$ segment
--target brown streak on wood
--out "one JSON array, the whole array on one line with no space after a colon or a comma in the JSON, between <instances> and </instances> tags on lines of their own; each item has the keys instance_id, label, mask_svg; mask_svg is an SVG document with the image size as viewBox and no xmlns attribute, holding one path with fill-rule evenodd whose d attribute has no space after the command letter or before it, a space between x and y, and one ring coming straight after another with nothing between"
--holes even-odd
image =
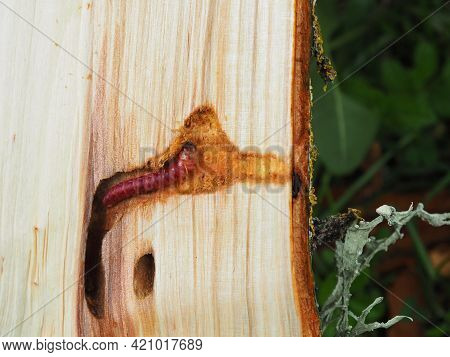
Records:
<instances>
[{"instance_id":1,"label":"brown streak on wood","mask_svg":"<svg viewBox=\"0 0 450 357\"><path fill-rule=\"evenodd\" d=\"M311 109L309 74L311 15L311 6L309 0L297 0L295 5L294 64L292 110L293 154L293 169L300 176L301 186L299 195L292 199L292 235L291 239L293 279L297 309L301 322L303 336L320 336L320 324L314 294L314 284L309 247L309 223L310 209L309 192L311 188L309 167L310 141L311 129L310 125Z\"/></svg>"},{"instance_id":2,"label":"brown streak on wood","mask_svg":"<svg viewBox=\"0 0 450 357\"><path fill-rule=\"evenodd\" d=\"M104 167L109 167L108 162L115 162L116 153L105 146L112 141L114 147L121 147L118 130L122 126L120 112L120 98L125 90L127 83L120 82L120 78L125 35L126 3L121 1L118 12L119 21L112 24L107 18L107 26L112 27L113 31L111 61L108 61L108 46L110 42L107 31L103 35L102 43L99 61L100 67L94 81L95 91L93 112L88 112L92 124L91 129L92 137L90 141L88 179L90 183L86 197L92 197L99 180L94 173L105 170L94 170L93 160L102 159L98 163ZM78 330L80 335L116 336L118 329L126 336L131 336L135 335L133 322L127 311L123 306L123 298L118 294L116 299L114 294L106 293L106 299L103 303L106 308L104 312L107 318L98 320L89 315L85 300L85 285L86 271L81 263L81 283L79 287L78 301L81 307L78 314ZM103 279L99 283L102 292L106 283L110 288L117 285L119 293L124 291L117 277L121 275L119 270L123 267L122 256L122 246L115 244L106 246L103 252L97 252L104 256L107 261L106 268L111 269L111 273L107 275L109 282L105 282L103 273L99 274ZM105 271L103 265L98 265L95 259L93 263L88 263L89 269L92 273L96 273L97 269L101 272ZM89 208L86 210L91 217L99 214L91 206L92 202L88 202ZM89 246L85 245L85 251L89 251ZM104 154L113 154L113 157L109 157ZM111 73L112 77L108 79L108 73ZM97 216L101 221L103 216ZM88 221L86 223L84 227L88 227ZM86 254L81 261L84 261ZM149 313L152 309L147 309Z\"/></svg>"}]
</instances>

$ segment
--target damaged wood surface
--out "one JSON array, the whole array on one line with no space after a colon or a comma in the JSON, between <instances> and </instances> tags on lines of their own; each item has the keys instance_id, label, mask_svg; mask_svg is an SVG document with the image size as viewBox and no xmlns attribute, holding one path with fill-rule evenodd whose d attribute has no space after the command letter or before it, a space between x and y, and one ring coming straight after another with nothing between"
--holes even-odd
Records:
<instances>
[{"instance_id":1,"label":"damaged wood surface","mask_svg":"<svg viewBox=\"0 0 450 357\"><path fill-rule=\"evenodd\" d=\"M309 216L309 83L307 71L309 60L309 1L141 1L116 1L106 2L49 3L37 1L32 11L27 1L6 1L0 8L0 47L2 104L0 110L2 148L1 152L0 281L0 333L14 335L270 336L318 335L318 324L308 246ZM178 182L107 207L101 203L106 191L118 183L165 168L187 142L193 144L201 160L198 168Z\"/></svg>"}]
</instances>

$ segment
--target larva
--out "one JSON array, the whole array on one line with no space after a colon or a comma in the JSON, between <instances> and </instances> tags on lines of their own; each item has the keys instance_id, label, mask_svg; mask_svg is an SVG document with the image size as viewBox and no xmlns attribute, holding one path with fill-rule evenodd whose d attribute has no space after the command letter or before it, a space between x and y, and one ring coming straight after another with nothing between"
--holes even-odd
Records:
<instances>
[{"instance_id":1,"label":"larva","mask_svg":"<svg viewBox=\"0 0 450 357\"><path fill-rule=\"evenodd\" d=\"M188 142L183 145L183 147L174 159L170 161L159 170L151 173L121 182L113 186L107 191L102 200L104 206L111 207L122 201L136 196L142 194L153 192L172 185L184 179L193 171L196 166L195 153L197 148L192 143Z\"/></svg>"}]
</instances>

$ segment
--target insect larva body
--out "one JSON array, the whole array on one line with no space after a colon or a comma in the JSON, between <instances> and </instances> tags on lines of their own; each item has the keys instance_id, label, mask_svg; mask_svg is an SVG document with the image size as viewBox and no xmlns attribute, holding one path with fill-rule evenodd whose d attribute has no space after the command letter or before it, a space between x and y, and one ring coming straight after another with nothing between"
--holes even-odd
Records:
<instances>
[{"instance_id":1,"label":"insect larva body","mask_svg":"<svg viewBox=\"0 0 450 357\"><path fill-rule=\"evenodd\" d=\"M196 167L195 154L196 147L190 143L185 143L178 155L166 165L159 170L155 172L121 182L113 186L107 191L102 200L104 206L109 207L113 206L122 201L136 196L142 194L153 192L165 188L185 179Z\"/></svg>"}]
</instances>

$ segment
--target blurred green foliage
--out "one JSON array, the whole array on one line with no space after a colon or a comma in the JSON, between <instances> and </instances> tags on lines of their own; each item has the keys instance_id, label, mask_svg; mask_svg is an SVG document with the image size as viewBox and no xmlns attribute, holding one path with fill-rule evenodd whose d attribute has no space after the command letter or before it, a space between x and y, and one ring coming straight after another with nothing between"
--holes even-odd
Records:
<instances>
[{"instance_id":1,"label":"blurred green foliage","mask_svg":"<svg viewBox=\"0 0 450 357\"><path fill-rule=\"evenodd\" d=\"M450 4L434 12L447 1L427 0L408 2L401 0L318 0L316 11L321 25L326 55L330 57L338 75L334 83L323 93L323 85L314 65L310 68L313 88L313 130L319 158L315 166L314 184L318 198L318 204L314 210L314 215L322 217L336 213L356 204L362 209L387 192L423 192L435 195L450 185L450 30ZM332 251L320 249L313 258L318 290L318 302L322 305L335 283L335 269ZM352 288L352 308L358 313L376 297L384 294L383 289L361 275ZM442 335L442 330L450 332L450 315L441 307L433 307L431 303L425 314L438 328L425 322L427 335ZM426 294L433 296L437 290L450 302L449 284L440 277L435 282L427 283L426 268L419 259L419 270L422 275ZM382 172L383 183L362 200L355 196L376 174ZM369 316L369 320L385 320L388 308L381 304L376 306ZM389 283L390 276L379 276L371 266L366 273L385 284ZM368 161L368 153L375 148L379 155ZM420 319L416 314L405 311L401 313ZM336 193L335 187L345 187L344 192ZM419 245L415 244L416 253L420 258ZM324 335L334 335L332 329Z\"/></svg>"},{"instance_id":2,"label":"blurred green foliage","mask_svg":"<svg viewBox=\"0 0 450 357\"><path fill-rule=\"evenodd\" d=\"M450 116L450 6L445 7L395 43L394 42L440 6L444 1L431 0L421 1L412 4L401 1L349 0L345 1L329 0L317 2L317 12L321 22L325 48L338 72L338 78L325 94L314 67L311 71L314 98L313 125L316 141L320 154L320 163L333 175L339 176L351 174L365 157L372 143L377 140L388 148L392 141L408 133L424 131L430 135L418 135L414 150L406 158L405 163L412 168L419 167L425 162L433 169L445 169L434 165L449 159L449 150L441 150L434 138L447 139L447 123ZM424 160L419 157L424 156L429 160Z\"/></svg>"}]
</instances>

